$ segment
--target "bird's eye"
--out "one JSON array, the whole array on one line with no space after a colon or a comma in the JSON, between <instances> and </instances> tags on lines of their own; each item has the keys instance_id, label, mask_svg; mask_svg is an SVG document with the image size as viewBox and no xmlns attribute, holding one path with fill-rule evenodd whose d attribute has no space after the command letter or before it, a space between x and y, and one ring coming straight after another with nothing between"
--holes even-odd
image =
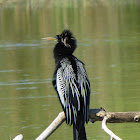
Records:
<instances>
[{"instance_id":1,"label":"bird's eye","mask_svg":"<svg viewBox=\"0 0 140 140\"><path fill-rule=\"evenodd\" d=\"M72 37L71 39L74 40L76 39Z\"/></svg>"},{"instance_id":2,"label":"bird's eye","mask_svg":"<svg viewBox=\"0 0 140 140\"><path fill-rule=\"evenodd\" d=\"M67 36L67 32L66 31L65 36Z\"/></svg>"}]
</instances>

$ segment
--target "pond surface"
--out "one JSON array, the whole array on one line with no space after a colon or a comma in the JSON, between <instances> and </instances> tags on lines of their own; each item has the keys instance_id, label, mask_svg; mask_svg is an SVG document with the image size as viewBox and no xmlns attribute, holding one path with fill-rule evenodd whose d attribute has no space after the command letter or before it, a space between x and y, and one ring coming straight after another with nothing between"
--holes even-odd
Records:
<instances>
[{"instance_id":1,"label":"pond surface","mask_svg":"<svg viewBox=\"0 0 140 140\"><path fill-rule=\"evenodd\" d=\"M140 111L140 15L140 4L139 0L112 1L112 0L105 1L101 0L82 1L78 0L74 1L51 0L45 1L25 1L21 0L20 2L16 1L6 1L0 3L0 128L1 140L9 140L20 134L24 135L25 140L35 139L54 119L62 109L59 103L56 93L53 88L51 81L54 69L53 48L56 42L50 41L52 42L41 40L42 37L49 36L54 36L66 28L71 29L78 41L78 47L74 54L77 57L85 63L87 72L91 83L91 97L90 108L98 108L102 107L106 109L106 111L119 112L123 111L127 112L132 111L136 112ZM123 123L121 124L108 124L108 126L115 133L123 139L132 140L140 140L140 125L132 123ZM109 136L101 129L101 122L96 122L95 124L89 123L86 127L88 140L109 140ZM53 140L60 140L73 139L72 132L72 128L63 123L61 127L48 139Z\"/></svg>"}]
</instances>

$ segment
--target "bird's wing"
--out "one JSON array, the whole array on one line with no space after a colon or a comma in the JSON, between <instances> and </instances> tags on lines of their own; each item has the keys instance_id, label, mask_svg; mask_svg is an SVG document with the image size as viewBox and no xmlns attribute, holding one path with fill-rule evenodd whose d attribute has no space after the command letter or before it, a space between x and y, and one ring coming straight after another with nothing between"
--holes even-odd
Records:
<instances>
[{"instance_id":1,"label":"bird's wing","mask_svg":"<svg viewBox=\"0 0 140 140\"><path fill-rule=\"evenodd\" d=\"M58 68L56 76L57 92L61 103L65 112L66 117L66 121L70 126L74 121L76 124L76 119L77 113L80 109L80 94L77 85L76 81L76 77L74 71L70 62L68 59L63 59L63 61L61 61L61 67Z\"/></svg>"},{"instance_id":2,"label":"bird's wing","mask_svg":"<svg viewBox=\"0 0 140 140\"><path fill-rule=\"evenodd\" d=\"M79 88L84 104L83 108L84 118L87 123L88 123L88 114L89 110L90 96L90 84L86 71L84 67L84 64L76 58L74 59L77 59L77 73Z\"/></svg>"}]
</instances>

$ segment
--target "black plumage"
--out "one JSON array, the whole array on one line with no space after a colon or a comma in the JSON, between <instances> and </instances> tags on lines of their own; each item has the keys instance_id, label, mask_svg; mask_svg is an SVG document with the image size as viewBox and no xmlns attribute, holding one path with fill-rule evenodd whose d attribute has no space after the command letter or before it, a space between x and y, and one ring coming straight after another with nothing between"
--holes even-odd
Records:
<instances>
[{"instance_id":1,"label":"black plumage","mask_svg":"<svg viewBox=\"0 0 140 140\"><path fill-rule=\"evenodd\" d=\"M55 38L56 38L58 42L55 46L54 50L53 50L55 62L56 65L53 77L53 85L57 93L66 117L66 123L70 125L74 124L73 125L73 130L74 140L86 140L86 134L84 125L86 121L87 124L88 122L88 116L90 97L90 84L86 71L84 67L84 63L82 62L73 55L73 53L77 46L75 38L70 30L64 30L61 34L56 36Z\"/></svg>"}]
</instances>

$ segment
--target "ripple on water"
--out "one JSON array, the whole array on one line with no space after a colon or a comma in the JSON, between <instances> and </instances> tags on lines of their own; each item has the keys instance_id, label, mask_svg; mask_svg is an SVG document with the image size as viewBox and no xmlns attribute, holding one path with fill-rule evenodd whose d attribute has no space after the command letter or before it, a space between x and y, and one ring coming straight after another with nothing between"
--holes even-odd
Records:
<instances>
[{"instance_id":1,"label":"ripple on water","mask_svg":"<svg viewBox=\"0 0 140 140\"><path fill-rule=\"evenodd\" d=\"M0 82L0 86L9 85L7 86L12 85L31 85L38 84L47 83L51 83L51 79L50 78L48 79L32 79L18 80L14 80L10 82ZM33 89L36 87L32 87Z\"/></svg>"}]
</instances>

